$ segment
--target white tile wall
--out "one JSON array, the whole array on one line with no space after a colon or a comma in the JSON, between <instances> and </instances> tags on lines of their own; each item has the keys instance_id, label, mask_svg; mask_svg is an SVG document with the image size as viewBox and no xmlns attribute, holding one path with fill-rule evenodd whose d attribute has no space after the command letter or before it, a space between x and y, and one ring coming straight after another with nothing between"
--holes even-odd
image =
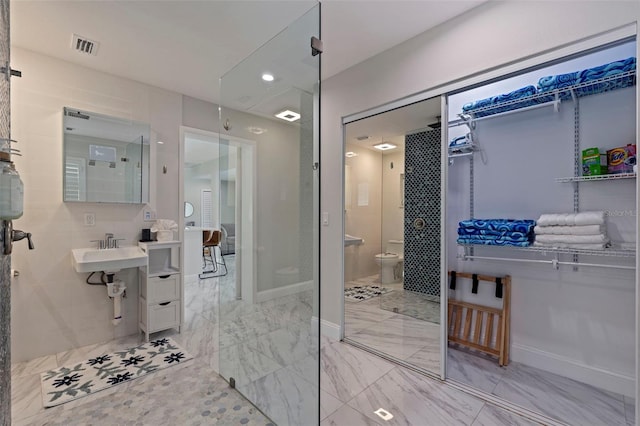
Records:
<instances>
[{"instance_id":1,"label":"white tile wall","mask_svg":"<svg viewBox=\"0 0 640 426\"><path fill-rule=\"evenodd\" d=\"M103 237L105 232L113 232L117 237L126 239L125 244L135 244L139 238L140 229L151 225L142 221L142 205L62 203L62 110L65 105L150 123L156 137L165 142L159 155L165 161L171 160L171 175L163 175L161 190L163 203L161 207L155 206L158 216L177 220L178 200L178 130L182 120L182 96L137 82L119 78L17 48L12 48L12 66L23 71L23 77L12 81L12 135L18 142L24 156L14 159L25 185L25 214L13 223L15 228L32 232L36 250L30 252L23 242L15 244L12 260L13 268L20 270L20 276L14 279L12 287L12 358L17 362L135 333L137 326L137 276L134 270L120 272L117 276L127 282L127 297L123 303L124 321L116 327L111 324L112 304L104 287L86 285L87 274L76 274L71 265L71 248L91 246L90 240ZM95 212L97 226L85 227L84 212Z\"/></svg>"}]
</instances>

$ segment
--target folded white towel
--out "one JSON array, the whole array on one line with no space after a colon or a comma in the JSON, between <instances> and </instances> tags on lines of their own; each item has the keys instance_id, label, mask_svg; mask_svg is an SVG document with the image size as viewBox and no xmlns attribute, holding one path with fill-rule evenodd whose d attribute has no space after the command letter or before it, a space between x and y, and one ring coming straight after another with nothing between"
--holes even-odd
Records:
<instances>
[{"instance_id":1,"label":"folded white towel","mask_svg":"<svg viewBox=\"0 0 640 426\"><path fill-rule=\"evenodd\" d=\"M546 234L550 234L581 235L590 235L605 234L606 230L604 225L590 225L568 226L564 226L557 225L553 226L535 226L534 231L536 235Z\"/></svg>"},{"instance_id":2,"label":"folded white towel","mask_svg":"<svg viewBox=\"0 0 640 426\"><path fill-rule=\"evenodd\" d=\"M605 211L591 211L593 212L570 213L548 214L542 214L537 221L537 226L570 226L593 225L600 225L605 223Z\"/></svg>"},{"instance_id":3,"label":"folded white towel","mask_svg":"<svg viewBox=\"0 0 640 426\"><path fill-rule=\"evenodd\" d=\"M609 246L609 243L595 244L576 244L566 243L546 244L537 242L534 242L534 246L541 248L547 247L550 248L565 248L574 249L595 250L603 250Z\"/></svg>"},{"instance_id":4,"label":"folded white towel","mask_svg":"<svg viewBox=\"0 0 640 426\"><path fill-rule=\"evenodd\" d=\"M570 244L596 244L605 243L609 241L606 235L602 234L594 235L548 235L536 235L535 240L540 243L547 244L567 243Z\"/></svg>"}]
</instances>

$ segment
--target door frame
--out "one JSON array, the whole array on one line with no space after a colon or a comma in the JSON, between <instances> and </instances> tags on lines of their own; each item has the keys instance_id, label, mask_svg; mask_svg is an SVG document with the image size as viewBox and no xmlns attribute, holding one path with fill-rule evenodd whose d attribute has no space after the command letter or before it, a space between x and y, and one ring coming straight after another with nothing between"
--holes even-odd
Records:
<instances>
[{"instance_id":1,"label":"door frame","mask_svg":"<svg viewBox=\"0 0 640 426\"><path fill-rule=\"evenodd\" d=\"M216 132L185 126L180 126L179 173L179 237L180 241L185 242L185 220L183 210L185 199L185 172L184 168L185 150L185 139L188 134L198 135L212 140L212 143L219 144L221 140L228 141L230 145L237 148L240 161L238 165L242 172L240 179L242 186L236 186L236 218L242 219L236 223L236 254L242 254L236 257L236 297L250 303L256 299L257 287L257 260L253 248L257 239L256 219L257 215L257 146L255 141L240 138L226 135L222 136ZM181 252L181 264L185 265L185 248ZM219 200L214 200L214 208L219 208ZM239 210L246 214L238 214ZM213 225L219 226L218 222ZM244 208L247 204L249 208Z\"/></svg>"}]
</instances>

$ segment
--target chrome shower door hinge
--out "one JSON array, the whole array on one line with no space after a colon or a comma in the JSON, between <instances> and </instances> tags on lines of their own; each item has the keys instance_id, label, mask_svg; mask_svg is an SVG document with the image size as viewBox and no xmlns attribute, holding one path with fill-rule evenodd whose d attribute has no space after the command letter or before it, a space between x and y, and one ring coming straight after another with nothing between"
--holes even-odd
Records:
<instances>
[{"instance_id":1,"label":"chrome shower door hinge","mask_svg":"<svg viewBox=\"0 0 640 426\"><path fill-rule=\"evenodd\" d=\"M0 73L5 75L6 80L9 81L11 76L22 77L22 72L18 70L11 69L9 63L5 63L5 65L1 67L0 68Z\"/></svg>"},{"instance_id":2,"label":"chrome shower door hinge","mask_svg":"<svg viewBox=\"0 0 640 426\"><path fill-rule=\"evenodd\" d=\"M323 53L323 41L314 36L311 37L311 42L312 56L316 56L319 54Z\"/></svg>"}]
</instances>

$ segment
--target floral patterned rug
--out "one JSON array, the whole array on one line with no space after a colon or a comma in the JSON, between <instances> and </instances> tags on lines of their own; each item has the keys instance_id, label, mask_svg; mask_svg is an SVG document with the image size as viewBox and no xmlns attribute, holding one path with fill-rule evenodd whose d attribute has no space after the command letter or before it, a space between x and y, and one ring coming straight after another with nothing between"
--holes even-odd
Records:
<instances>
[{"instance_id":1,"label":"floral patterned rug","mask_svg":"<svg viewBox=\"0 0 640 426\"><path fill-rule=\"evenodd\" d=\"M193 357L169 338L162 338L131 348L106 354L67 366L41 373L41 379L44 407L53 407L105 389L115 385L135 379L150 373L188 361Z\"/></svg>"},{"instance_id":2,"label":"floral patterned rug","mask_svg":"<svg viewBox=\"0 0 640 426\"><path fill-rule=\"evenodd\" d=\"M391 290L380 286L375 285L368 285L364 286L356 286L345 288L345 298L357 302L369 299L373 297L379 296Z\"/></svg>"}]
</instances>

